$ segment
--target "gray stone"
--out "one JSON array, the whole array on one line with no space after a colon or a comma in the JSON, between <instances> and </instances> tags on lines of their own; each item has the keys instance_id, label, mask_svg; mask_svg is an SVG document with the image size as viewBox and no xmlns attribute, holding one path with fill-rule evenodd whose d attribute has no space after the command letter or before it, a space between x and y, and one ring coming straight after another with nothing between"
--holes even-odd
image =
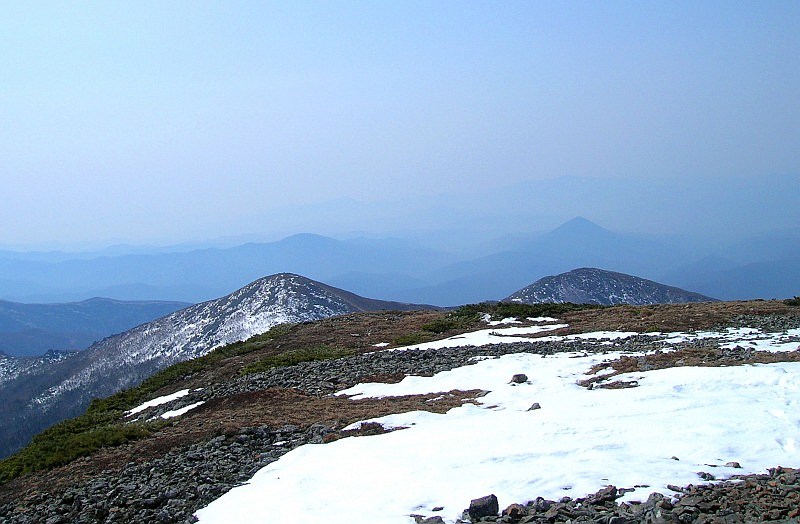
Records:
<instances>
[{"instance_id":1,"label":"gray stone","mask_svg":"<svg viewBox=\"0 0 800 524\"><path fill-rule=\"evenodd\" d=\"M499 505L497 497L493 494L491 494L486 496L471 500L468 512L469 516L473 521L490 516L497 516L499 509Z\"/></svg>"},{"instance_id":2,"label":"gray stone","mask_svg":"<svg viewBox=\"0 0 800 524\"><path fill-rule=\"evenodd\" d=\"M616 500L618 496L618 491L616 487L611 485L601 489L594 494L586 498L586 502L590 504L602 504L607 502Z\"/></svg>"}]
</instances>

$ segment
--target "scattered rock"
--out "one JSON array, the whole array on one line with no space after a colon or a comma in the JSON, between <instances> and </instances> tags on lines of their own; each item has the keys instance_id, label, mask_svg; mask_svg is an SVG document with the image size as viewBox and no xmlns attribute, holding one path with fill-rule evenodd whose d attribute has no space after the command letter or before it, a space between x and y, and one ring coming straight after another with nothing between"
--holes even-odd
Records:
<instances>
[{"instance_id":1,"label":"scattered rock","mask_svg":"<svg viewBox=\"0 0 800 524\"><path fill-rule=\"evenodd\" d=\"M520 520L523 516L527 516L528 512L526 506L519 504L514 503L510 505L502 511L502 515L507 516L513 520Z\"/></svg>"},{"instance_id":2,"label":"scattered rock","mask_svg":"<svg viewBox=\"0 0 800 524\"><path fill-rule=\"evenodd\" d=\"M536 402L534 402L528 409L527 411L529 411L541 409L541 407L540 403Z\"/></svg>"},{"instance_id":3,"label":"scattered rock","mask_svg":"<svg viewBox=\"0 0 800 524\"><path fill-rule=\"evenodd\" d=\"M419 515L409 515L415 520L415 524L445 524L443 519L439 516L426 517Z\"/></svg>"},{"instance_id":4,"label":"scattered rock","mask_svg":"<svg viewBox=\"0 0 800 524\"><path fill-rule=\"evenodd\" d=\"M510 383L515 384L519 384L524 383L528 381L528 378L526 374L516 374L512 376Z\"/></svg>"},{"instance_id":5,"label":"scattered rock","mask_svg":"<svg viewBox=\"0 0 800 524\"><path fill-rule=\"evenodd\" d=\"M594 494L586 498L585 502L589 504L603 504L607 502L615 500L618 496L618 491L616 487L612 485L610 485L604 488L603 488Z\"/></svg>"},{"instance_id":6,"label":"scattered rock","mask_svg":"<svg viewBox=\"0 0 800 524\"><path fill-rule=\"evenodd\" d=\"M474 521L478 520L484 517L495 516L499 513L499 505L497 497L493 494L491 494L486 496L471 500L468 512L470 518Z\"/></svg>"},{"instance_id":7,"label":"scattered rock","mask_svg":"<svg viewBox=\"0 0 800 524\"><path fill-rule=\"evenodd\" d=\"M769 470L769 474L737 476L733 481L725 481L713 484L690 485L683 488L671 484L668 488L678 493L676 501L660 493L651 493L645 502L616 503L617 498L630 489L608 486L585 498L572 499L565 496L557 502L539 498L524 505L527 514L518 519L512 517L505 511L499 517L483 517L480 522L512 522L541 524L579 522L626 524L683 522L703 524L734 524L770 521L800 523L800 470L777 467Z\"/></svg>"}]
</instances>

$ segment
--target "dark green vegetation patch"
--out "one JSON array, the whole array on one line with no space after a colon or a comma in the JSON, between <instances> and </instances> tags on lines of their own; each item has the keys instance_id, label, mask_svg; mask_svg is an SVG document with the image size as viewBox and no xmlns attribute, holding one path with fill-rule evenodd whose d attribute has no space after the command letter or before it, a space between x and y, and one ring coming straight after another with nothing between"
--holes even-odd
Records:
<instances>
[{"instance_id":1,"label":"dark green vegetation patch","mask_svg":"<svg viewBox=\"0 0 800 524\"><path fill-rule=\"evenodd\" d=\"M794 296L793 298L784 300L783 302L787 305L792 306L800 306L800 296Z\"/></svg>"},{"instance_id":2,"label":"dark green vegetation patch","mask_svg":"<svg viewBox=\"0 0 800 524\"><path fill-rule=\"evenodd\" d=\"M478 304L473 304L460 307L453 313L463 316L478 316L482 313L488 313L492 320L502 320L503 318L514 317L519 319L540 317L545 316L555 317L568 312L592 309L598 309L610 307L593 304L555 303L528 304L516 302L505 302L489 303L486 302Z\"/></svg>"},{"instance_id":3,"label":"dark green vegetation patch","mask_svg":"<svg viewBox=\"0 0 800 524\"><path fill-rule=\"evenodd\" d=\"M394 339L393 343L400 346L413 345L435 340L436 336L452 332L462 332L482 326L482 316L488 314L492 320L501 320L505 318L514 317L520 319L560 315L566 312L609 307L591 304L580 304L568 303L556 304L552 303L534 304L528 304L512 302L485 302L476 304L464 305L450 312L445 316L422 325L420 330L403 335Z\"/></svg>"},{"instance_id":4,"label":"dark green vegetation patch","mask_svg":"<svg viewBox=\"0 0 800 524\"><path fill-rule=\"evenodd\" d=\"M283 324L274 327L266 333L252 337L246 341L233 343L219 348L202 357L173 365L152 376L136 387L122 391L103 399L94 399L84 415L58 423L33 438L30 444L15 454L0 462L0 483L4 483L24 474L61 466L104 447L113 446L143 438L170 422L158 421L143 423L121 423L124 412L151 398L154 393L163 387L199 372L210 369L223 359L256 351L264 347L268 342L291 332L293 325Z\"/></svg>"},{"instance_id":5,"label":"dark green vegetation patch","mask_svg":"<svg viewBox=\"0 0 800 524\"><path fill-rule=\"evenodd\" d=\"M24 474L61 466L104 447L118 445L147 436L162 424L156 422L144 424L122 424L118 422L121 412L114 414L108 412L103 414L95 413L87 413L78 417L58 423L33 438L30 444L12 456L0 462L0 483L5 483Z\"/></svg>"},{"instance_id":6,"label":"dark green vegetation patch","mask_svg":"<svg viewBox=\"0 0 800 524\"><path fill-rule=\"evenodd\" d=\"M353 355L355 351L350 349L324 344L306 348L291 350L273 356L269 356L254 363L246 366L242 369L241 374L245 375L269 370L278 367L295 365L304 362L335 359Z\"/></svg>"},{"instance_id":7,"label":"dark green vegetation patch","mask_svg":"<svg viewBox=\"0 0 800 524\"><path fill-rule=\"evenodd\" d=\"M590 304L580 304L566 303L556 304L552 303L534 304L528 304L512 302L485 302L462 306L442 318L423 325L422 329L429 332L438 334L454 330L469 329L481 320L482 315L488 314L492 320L501 320L505 318L514 317L520 319L560 315L566 312L607 307Z\"/></svg>"}]
</instances>

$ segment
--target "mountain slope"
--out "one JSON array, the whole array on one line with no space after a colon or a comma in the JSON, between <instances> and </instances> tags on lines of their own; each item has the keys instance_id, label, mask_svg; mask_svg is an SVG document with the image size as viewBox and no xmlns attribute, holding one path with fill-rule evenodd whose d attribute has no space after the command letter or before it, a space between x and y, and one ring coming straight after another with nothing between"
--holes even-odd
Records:
<instances>
[{"instance_id":1,"label":"mountain slope","mask_svg":"<svg viewBox=\"0 0 800 524\"><path fill-rule=\"evenodd\" d=\"M260 279L222 298L192 306L99 342L87 349L53 365L35 367L0 386L0 416L6 422L0 429L0 452L7 454L25 443L32 435L59 420L77 415L84 410L93 398L101 398L137 383L166 366L203 355L217 347L261 333L280 323L309 321L357 311L389 309L400 310L420 309L425 307L364 298L297 275L283 273Z\"/></svg>"},{"instance_id":2,"label":"mountain slope","mask_svg":"<svg viewBox=\"0 0 800 524\"><path fill-rule=\"evenodd\" d=\"M92 298L81 302L57 304L28 304L0 301L0 350L9 355L22 356L42 355L48 350L83 349L94 342L186 307L191 304L180 302L152 301L122 301L104 298Z\"/></svg>"},{"instance_id":3,"label":"mountain slope","mask_svg":"<svg viewBox=\"0 0 800 524\"><path fill-rule=\"evenodd\" d=\"M532 304L549 302L556 303L570 302L577 303L588 303L605 305L626 304L642 305L647 304L678 303L715 301L713 298L626 274L593 268L581 268L557 275L545 277L505 298L504 301L512 301Z\"/></svg>"},{"instance_id":4,"label":"mountain slope","mask_svg":"<svg viewBox=\"0 0 800 524\"><path fill-rule=\"evenodd\" d=\"M423 302L438 298L435 303L451 305L484 300L490 297L496 298L509 294L531 282L531 276L543 276L564 272L576 267L610 267L633 274L644 274L652 276L671 267L673 259L682 259L687 248L668 239L621 234L610 231L584 218L577 217L549 232L520 243L512 249L432 270L426 278L435 284L400 297L405 301L417 296Z\"/></svg>"}]
</instances>

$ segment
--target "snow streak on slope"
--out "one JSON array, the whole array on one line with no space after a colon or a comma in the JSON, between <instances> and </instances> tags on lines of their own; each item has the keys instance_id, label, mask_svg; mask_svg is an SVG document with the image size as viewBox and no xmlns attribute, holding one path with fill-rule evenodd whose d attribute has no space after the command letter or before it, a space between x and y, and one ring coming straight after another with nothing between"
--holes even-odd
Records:
<instances>
[{"instance_id":1,"label":"snow streak on slope","mask_svg":"<svg viewBox=\"0 0 800 524\"><path fill-rule=\"evenodd\" d=\"M49 351L43 355L35 357L19 357L7 355L0 352L0 385L13 379L23 374L29 373L46 372L47 365L64 360L76 355L76 352L70 351Z\"/></svg>"},{"instance_id":2,"label":"snow streak on slope","mask_svg":"<svg viewBox=\"0 0 800 524\"><path fill-rule=\"evenodd\" d=\"M646 498L652 490L670 494L666 484L702 483L696 472L712 470L718 478L800 463L800 363L787 363L729 367L671 368L618 376L617 380L635 379L640 386L628 389L586 389L576 384L594 364L618 357L619 353L535 355L522 353L487 359L430 377L409 377L396 384L361 384L340 393L363 398L473 389L490 391L474 405L466 404L443 415L426 412L411 412L373 419L387 426L408 428L383 435L342 439L329 444L301 446L258 472L247 485L236 488L196 514L201 523L287 521L312 521L324 514L326 522L411 523L410 514L439 515L452 524L475 497L495 493L503 506L541 496L557 500L563 496L584 496L612 483L619 487L645 486L625 495L626 500ZM737 337L754 337L753 330L732 330L721 334L705 333L733 343ZM775 335L772 345L759 332L763 346L777 348L788 342ZM529 381L516 385L510 382L512 375L525 372ZM742 470L724 466L733 461L741 463ZM674 333L675 340L687 335ZM538 402L541 409L529 409ZM471 342L468 334L462 344Z\"/></svg>"},{"instance_id":3,"label":"snow streak on slope","mask_svg":"<svg viewBox=\"0 0 800 524\"><path fill-rule=\"evenodd\" d=\"M190 390L188 389L184 389L169 395L161 396L145 402L125 412L126 416L134 415L150 407L153 407L170 402L189 394Z\"/></svg>"}]
</instances>

